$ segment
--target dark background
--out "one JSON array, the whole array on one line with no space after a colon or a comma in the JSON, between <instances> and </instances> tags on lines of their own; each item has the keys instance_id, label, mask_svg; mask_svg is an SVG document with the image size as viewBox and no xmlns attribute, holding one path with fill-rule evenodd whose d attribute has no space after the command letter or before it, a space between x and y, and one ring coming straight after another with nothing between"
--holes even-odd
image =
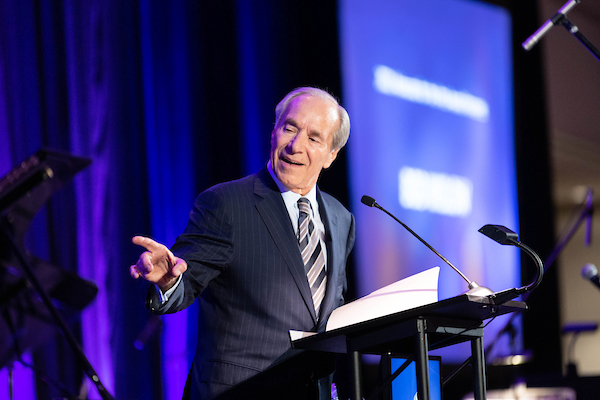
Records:
<instances>
[{"instance_id":1,"label":"dark background","mask_svg":"<svg viewBox=\"0 0 600 400\"><path fill-rule=\"evenodd\" d=\"M341 86L336 2L331 0L162 2L156 1L0 1L0 175L43 146L90 158L93 164L55 194L32 223L24 247L42 258L96 282L100 294L82 319L75 319L74 329L100 376L116 398L160 399L165 388L165 357L158 340L151 339L141 352L130 345L151 319L142 305L140 285L129 278L127 267L138 258L140 250L129 243L133 234L145 234L167 242L182 230L194 195L213 184L260 170L267 158L275 104L292 88L308 85L323 87L342 99L344 94ZM520 239L544 257L551 253L554 241L551 169L541 45L526 54L519 44L539 26L537 3L515 0L498 2L509 9L513 17L516 145L520 215ZM550 268L540 288L528 299L529 311L524 314L524 346L533 352L532 362L519 372L546 385L549 378L561 375L558 268ZM37 367L75 393L83 376L62 338L54 336L32 354ZM348 205L346 156L343 150L331 169L323 175L319 186ZM470 373L463 372L445 391L446 399L458 398L470 389ZM490 369L490 386L510 384L515 372ZM58 390L37 379L38 398L57 396ZM526 284L535 269L524 256L522 270ZM191 346L195 342L192 311L185 341ZM351 300L353 272L351 262L349 270Z\"/></svg>"}]
</instances>

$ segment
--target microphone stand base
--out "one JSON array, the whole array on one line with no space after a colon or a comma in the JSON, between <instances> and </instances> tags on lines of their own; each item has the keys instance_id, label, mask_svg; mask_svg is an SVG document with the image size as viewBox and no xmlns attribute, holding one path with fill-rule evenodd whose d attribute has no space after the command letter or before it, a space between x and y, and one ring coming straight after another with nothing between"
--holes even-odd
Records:
<instances>
[{"instance_id":1,"label":"microphone stand base","mask_svg":"<svg viewBox=\"0 0 600 400\"><path fill-rule=\"evenodd\" d=\"M470 286L469 284L470 289L466 292L464 294L477 297L487 297L494 294L494 292L488 288L487 287L479 286L474 282L471 282Z\"/></svg>"}]
</instances>

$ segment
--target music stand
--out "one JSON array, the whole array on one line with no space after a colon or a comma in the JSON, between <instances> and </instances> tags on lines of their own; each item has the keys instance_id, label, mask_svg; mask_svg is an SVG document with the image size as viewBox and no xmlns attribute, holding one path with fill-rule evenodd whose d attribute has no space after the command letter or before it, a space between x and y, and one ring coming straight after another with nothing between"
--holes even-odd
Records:
<instances>
[{"instance_id":1,"label":"music stand","mask_svg":"<svg viewBox=\"0 0 600 400\"><path fill-rule=\"evenodd\" d=\"M7 267L0 270L2 280L1 305L8 303L12 297L20 295L33 305L41 300L48 314L35 313L37 307L26 307L16 312L28 311L39 319L45 319L56 324L73 350L82 369L95 385L103 400L113 400L112 395L106 390L73 334L50 298L47 291L74 278L74 276L46 268L35 268L38 274L34 273L34 258L27 255L23 248L24 236L34 216L46 201L78 172L90 164L91 159L75 156L67 153L42 149L29 157L0 179L0 234L2 246L0 250L0 265ZM85 299L74 307L83 307L95 297L97 289L94 284L83 292ZM31 296L29 292L22 294L28 283L33 287L35 295L39 296L39 300ZM40 272L46 274L43 285L39 279ZM45 265L38 260L35 266ZM10 269L17 271L12 277Z\"/></svg>"}]
</instances>

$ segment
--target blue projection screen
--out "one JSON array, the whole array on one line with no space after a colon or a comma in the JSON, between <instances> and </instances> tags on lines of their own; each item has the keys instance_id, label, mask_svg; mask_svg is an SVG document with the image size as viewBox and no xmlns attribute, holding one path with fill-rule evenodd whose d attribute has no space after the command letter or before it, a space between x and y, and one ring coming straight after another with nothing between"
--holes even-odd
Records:
<instances>
[{"instance_id":1,"label":"blue projection screen","mask_svg":"<svg viewBox=\"0 0 600 400\"><path fill-rule=\"evenodd\" d=\"M344 103L350 114L352 126L351 136L348 144L351 204L357 222L356 263L357 293L360 297L395 281L438 265L441 267L439 289L440 300L461 294L468 289L466 282L426 247L383 212L360 204L362 195L370 196L419 234L472 280L495 291L521 286L519 255L517 248L499 245L477 231L486 224L499 224L518 232L518 212L515 165L510 14L503 8L482 2L463 0L342 0L340 4L340 36L342 60ZM441 352L445 361L463 362L469 351L455 346L449 350ZM497 318L486 328L484 340L490 341L505 324L506 316ZM509 353L508 341L503 339L498 354Z\"/></svg>"}]
</instances>

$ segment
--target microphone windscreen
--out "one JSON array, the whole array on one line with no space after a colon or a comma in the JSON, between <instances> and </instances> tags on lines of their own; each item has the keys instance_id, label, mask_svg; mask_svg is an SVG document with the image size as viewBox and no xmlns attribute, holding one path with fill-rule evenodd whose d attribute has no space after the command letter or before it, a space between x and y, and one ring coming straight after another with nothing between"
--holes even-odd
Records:
<instances>
[{"instance_id":1,"label":"microphone windscreen","mask_svg":"<svg viewBox=\"0 0 600 400\"><path fill-rule=\"evenodd\" d=\"M375 199L374 199L371 197L364 195L363 197L362 195L361 202L364 204L370 207L373 207L376 203Z\"/></svg>"},{"instance_id":2,"label":"microphone windscreen","mask_svg":"<svg viewBox=\"0 0 600 400\"><path fill-rule=\"evenodd\" d=\"M589 279L590 279L598 275L598 271L595 265L590 263L591 264L586 264L582 269L581 273L584 278Z\"/></svg>"}]
</instances>

